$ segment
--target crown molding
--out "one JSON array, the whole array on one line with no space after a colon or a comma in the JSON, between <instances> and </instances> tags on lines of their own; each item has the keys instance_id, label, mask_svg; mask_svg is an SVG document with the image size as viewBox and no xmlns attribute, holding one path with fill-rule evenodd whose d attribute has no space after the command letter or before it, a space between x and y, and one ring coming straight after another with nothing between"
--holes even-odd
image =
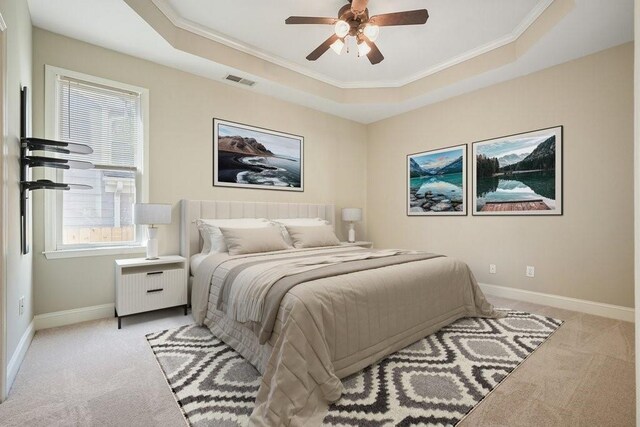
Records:
<instances>
[{"instance_id":1,"label":"crown molding","mask_svg":"<svg viewBox=\"0 0 640 427\"><path fill-rule=\"evenodd\" d=\"M341 89L399 88L467 61L514 42L534 23L555 0L540 0L535 6L511 33L484 45L461 54L419 73L406 78L393 81L345 82L333 79L323 74L317 73L286 59L265 52L257 48L214 31L209 28L182 17L169 3L169 0L152 0L152 2L173 25L179 28L274 64L288 69L314 79Z\"/></svg>"},{"instance_id":2,"label":"crown molding","mask_svg":"<svg viewBox=\"0 0 640 427\"><path fill-rule=\"evenodd\" d=\"M292 62L279 57L265 53L257 48L216 32L209 28L184 18L177 13L169 3L168 0L152 0L153 4L168 18L171 23L177 27L234 49L299 73L306 76L337 87L342 87L343 83L337 80L332 79L322 74L316 73L306 68Z\"/></svg>"},{"instance_id":3,"label":"crown molding","mask_svg":"<svg viewBox=\"0 0 640 427\"><path fill-rule=\"evenodd\" d=\"M540 0L538 3L515 29L509 34L484 45L476 48L436 65L425 71L410 77L401 82L395 87L400 87L437 73L446 69L470 60L514 42L534 23L555 0Z\"/></svg>"}]
</instances>

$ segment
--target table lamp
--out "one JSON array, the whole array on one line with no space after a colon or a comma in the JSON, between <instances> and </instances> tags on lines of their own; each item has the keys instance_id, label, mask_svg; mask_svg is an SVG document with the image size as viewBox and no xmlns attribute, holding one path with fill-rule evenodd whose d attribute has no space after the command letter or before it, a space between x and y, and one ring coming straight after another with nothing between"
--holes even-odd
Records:
<instances>
[{"instance_id":1,"label":"table lamp","mask_svg":"<svg viewBox=\"0 0 640 427\"><path fill-rule=\"evenodd\" d=\"M134 224L139 225L147 225L148 239L146 249L146 259L153 260L158 259L158 254L157 225L171 223L171 205L167 204L158 204L140 203L134 205Z\"/></svg>"},{"instance_id":2,"label":"table lamp","mask_svg":"<svg viewBox=\"0 0 640 427\"><path fill-rule=\"evenodd\" d=\"M342 208L342 220L350 223L348 238L348 242L352 243L356 241L355 236L355 232L354 223L362 219L362 209L358 208Z\"/></svg>"}]
</instances>

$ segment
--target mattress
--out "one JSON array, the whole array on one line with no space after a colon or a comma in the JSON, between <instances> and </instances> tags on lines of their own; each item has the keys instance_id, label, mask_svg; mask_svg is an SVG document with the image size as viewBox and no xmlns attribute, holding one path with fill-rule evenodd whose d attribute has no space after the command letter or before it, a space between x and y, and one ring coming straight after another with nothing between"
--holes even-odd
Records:
<instances>
[{"instance_id":1,"label":"mattress","mask_svg":"<svg viewBox=\"0 0 640 427\"><path fill-rule=\"evenodd\" d=\"M252 324L237 322L230 314L218 309L221 288L230 272L244 263L248 265L269 261L282 268L282 259L294 257L324 257L350 250L341 246L323 249L282 251L270 254L256 254L231 257L227 254L209 255L196 270L192 300L194 316L197 322L208 326L214 334L231 346L264 375L251 419L251 425L298 425L309 423L319 424L330 402L337 400L343 391L340 379L350 375L460 318L470 316L495 317L501 316L485 299L467 265L452 258L438 257L372 269L366 269L304 282L290 289L281 300L271 337L261 346Z\"/></svg>"}]
</instances>

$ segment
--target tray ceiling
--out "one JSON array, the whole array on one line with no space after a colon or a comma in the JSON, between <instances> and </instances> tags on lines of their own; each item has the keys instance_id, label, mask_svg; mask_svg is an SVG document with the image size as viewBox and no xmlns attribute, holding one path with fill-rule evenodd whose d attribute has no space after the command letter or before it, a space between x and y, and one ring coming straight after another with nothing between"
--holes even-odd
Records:
<instances>
[{"instance_id":1,"label":"tray ceiling","mask_svg":"<svg viewBox=\"0 0 640 427\"><path fill-rule=\"evenodd\" d=\"M427 7L431 16L426 26L383 28L378 43L386 58L379 66L373 66L351 54L338 56L330 50L315 63L308 63L304 57L331 33L331 28L319 26L285 26L284 19L291 15L332 16L343 3L339 1L249 0L28 0L33 23L36 27L228 84L226 74L234 74L257 82L250 88L240 85L236 87L267 95L363 123L369 123L597 52L633 40L633 0L371 0L370 11L375 14Z\"/></svg>"},{"instance_id":2,"label":"tray ceiling","mask_svg":"<svg viewBox=\"0 0 640 427\"><path fill-rule=\"evenodd\" d=\"M513 41L542 13L553 0L370 0L369 7L370 15L425 8L429 10L430 18L425 26L383 27L376 43L387 59L374 67L365 59L357 58L354 44L350 44L350 53L336 54L330 51L313 63L304 58L333 32L332 26L316 25L285 25L284 21L289 15L334 17L346 1L337 0L306 2L295 0L266 1L262 0L216 0L152 0L166 16L177 26L339 87L357 87L362 88L402 86L432 73Z\"/></svg>"}]
</instances>

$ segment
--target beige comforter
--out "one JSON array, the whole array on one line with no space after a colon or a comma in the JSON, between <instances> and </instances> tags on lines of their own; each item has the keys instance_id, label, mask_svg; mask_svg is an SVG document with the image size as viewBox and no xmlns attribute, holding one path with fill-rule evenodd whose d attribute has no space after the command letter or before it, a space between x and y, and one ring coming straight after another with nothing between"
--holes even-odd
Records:
<instances>
[{"instance_id":1,"label":"beige comforter","mask_svg":"<svg viewBox=\"0 0 640 427\"><path fill-rule=\"evenodd\" d=\"M301 252L286 251L281 253L231 257L225 254L217 254L204 261L196 273L192 299L194 317L199 324L206 323L212 331L258 367L263 376L250 425L319 425L330 402L337 400L343 391L340 379L349 375L465 316L496 317L500 316L485 299L467 265L454 259L441 257L325 278L300 284L288 291L282 299L274 333L266 345L257 347L257 337L250 337L251 327L227 318L216 308L218 293L226 275L236 265L263 257L278 260ZM304 251L310 256L324 256L349 250L344 248Z\"/></svg>"}]
</instances>

